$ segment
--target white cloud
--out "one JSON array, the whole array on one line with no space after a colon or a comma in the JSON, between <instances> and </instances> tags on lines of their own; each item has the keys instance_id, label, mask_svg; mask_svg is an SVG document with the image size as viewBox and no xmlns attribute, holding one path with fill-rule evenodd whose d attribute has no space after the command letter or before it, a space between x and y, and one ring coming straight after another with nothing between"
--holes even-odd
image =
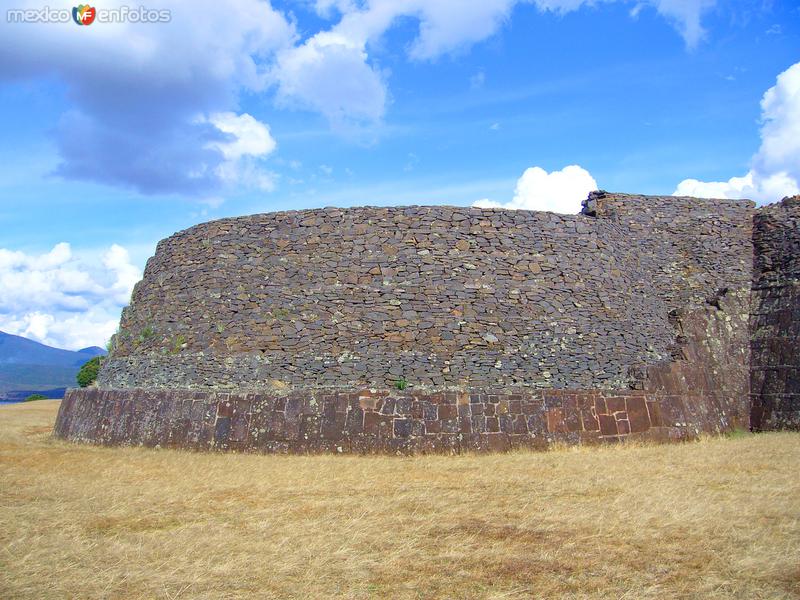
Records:
<instances>
[{"instance_id":1,"label":"white cloud","mask_svg":"<svg viewBox=\"0 0 800 600\"><path fill-rule=\"evenodd\" d=\"M686 196L716 198L746 198L751 196L754 192L752 172L748 172L744 177L734 177L724 182L720 181L716 182L705 182L694 179L686 179L680 182L673 194L676 196Z\"/></svg>"},{"instance_id":2,"label":"white cloud","mask_svg":"<svg viewBox=\"0 0 800 600\"><path fill-rule=\"evenodd\" d=\"M687 48L692 49L704 38L706 33L702 25L702 16L716 6L718 0L639 0L631 12L631 16L635 18L645 8L652 8L669 22L680 34L683 38ZM603 2L611 3L618 0L548 0L527 0L533 2L541 10L548 10L564 14L579 9L584 6L591 6Z\"/></svg>"},{"instance_id":3,"label":"white cloud","mask_svg":"<svg viewBox=\"0 0 800 600\"><path fill-rule=\"evenodd\" d=\"M128 251L120 245L113 244L105 254L102 259L103 264L110 273L114 274L116 278L110 289L116 293L115 300L121 305L127 304L134 286L141 279L142 275L141 270L130 262L130 257Z\"/></svg>"},{"instance_id":4,"label":"white cloud","mask_svg":"<svg viewBox=\"0 0 800 600\"><path fill-rule=\"evenodd\" d=\"M321 0L315 5L319 14L330 15L333 8L342 13L341 19L329 30L316 33L301 45L281 50L271 74L276 87L279 104L315 110L325 116L334 128L345 130L371 125L381 120L384 114L388 96L385 74L371 61L367 51L369 44L375 44L401 17L410 17L419 21L419 34L408 49L410 58L425 60L466 47L493 34L517 0L486 0L479 2L465 3L459 0L373 0L360 7L355 3Z\"/></svg>"},{"instance_id":5,"label":"white cloud","mask_svg":"<svg viewBox=\"0 0 800 600\"><path fill-rule=\"evenodd\" d=\"M775 85L764 94L761 103L762 114L761 145L751 161L751 168L744 176L732 178L723 182L705 182L694 179L687 179L680 182L673 194L703 197L728 198L749 198L761 203L775 202L783 197L800 193L800 61L779 75Z\"/></svg>"},{"instance_id":6,"label":"white cloud","mask_svg":"<svg viewBox=\"0 0 800 600\"><path fill-rule=\"evenodd\" d=\"M134 285L141 277L141 270L131 263L128 250L116 244L104 252L75 256L69 244L59 243L48 254L32 255L0 248L0 331L25 336L53 346L71 349L104 344L116 329L121 309L129 300Z\"/></svg>"},{"instance_id":7,"label":"white cloud","mask_svg":"<svg viewBox=\"0 0 800 600\"><path fill-rule=\"evenodd\" d=\"M477 201L473 205L483 208L499 208L547 211L568 214L578 213L581 208L581 203L591 191L598 189L597 183L588 171L577 165L570 165L559 171L548 172L539 167L528 168L517 182L513 199L507 203L500 203L485 199Z\"/></svg>"},{"instance_id":8,"label":"white cloud","mask_svg":"<svg viewBox=\"0 0 800 600\"><path fill-rule=\"evenodd\" d=\"M320 32L300 46L285 50L279 54L272 76L278 85L277 100L283 106L297 106L318 112L325 116L333 127L345 130L376 122L383 117L387 95L383 77L379 70L369 64L364 39L359 37L350 37L334 32Z\"/></svg>"},{"instance_id":9,"label":"white cloud","mask_svg":"<svg viewBox=\"0 0 800 600\"><path fill-rule=\"evenodd\" d=\"M496 32L503 23L507 21L515 4L515 0L485 0L467 3L460 0L440 0L432 1L421 0L417 2L397 2L398 5L406 5L420 16L419 34L408 51L412 58L420 60L429 60L449 52L457 51L488 38Z\"/></svg>"},{"instance_id":10,"label":"white cloud","mask_svg":"<svg viewBox=\"0 0 800 600\"><path fill-rule=\"evenodd\" d=\"M351 12L357 8L357 3L353 0L316 0L314 7L317 14L324 18L332 18L336 13L343 14L349 12Z\"/></svg>"},{"instance_id":11,"label":"white cloud","mask_svg":"<svg viewBox=\"0 0 800 600\"><path fill-rule=\"evenodd\" d=\"M227 160L236 160L244 156L264 156L271 153L276 147L276 142L271 136L269 126L259 121L247 113L237 115L232 112L223 112L211 115L208 120L219 130L230 135L232 140L211 142L210 144L220 150Z\"/></svg>"},{"instance_id":12,"label":"white cloud","mask_svg":"<svg viewBox=\"0 0 800 600\"><path fill-rule=\"evenodd\" d=\"M201 121L210 123L227 138L210 142L206 146L220 151L225 160L215 166L215 172L221 181L229 184L258 189L264 191L273 191L277 175L261 167L260 160L273 152L277 145L270 132L269 126L246 113L239 115L232 112L214 113Z\"/></svg>"},{"instance_id":13,"label":"white cloud","mask_svg":"<svg viewBox=\"0 0 800 600\"><path fill-rule=\"evenodd\" d=\"M381 120L384 114L388 96L385 74L370 60L368 49L401 19L415 19L418 24L418 34L408 47L408 56L414 60L434 60L442 55L461 51L494 35L509 18L518 4L533 4L537 10L563 14L596 4L591 0L483 0L479 2L465 2L461 0L371 0L361 3L345 0L318 0L314 6L319 14L328 17L338 13L342 17L329 30L318 32L299 46L281 49L269 79L277 86L277 98L282 105L311 109L324 115L335 128L349 128L373 124ZM715 5L716 0L646 0L639 3L640 7L653 7L679 30L689 48L695 46L704 34L701 24L701 15ZM472 88L482 85L485 75L481 72L470 79Z\"/></svg>"},{"instance_id":14,"label":"white cloud","mask_svg":"<svg viewBox=\"0 0 800 600\"><path fill-rule=\"evenodd\" d=\"M561 14L617 0L483 0L477 3L460 0L317 0L311 6L332 23L301 42L292 15L277 10L266 0L230 0L224 4L224 19L215 0L171 0L171 22L144 27L136 23L102 23L80 28L65 24L17 24L0 21L0 82L28 78L54 78L64 84L71 107L53 127L61 161L55 172L63 177L134 188L144 193L181 193L196 197L211 194L222 184L233 182L267 189L274 185L274 174L258 171L246 150L266 137L231 143L213 122L198 120L197 115L231 115L251 133L260 133L232 113L242 92L261 94L274 89L277 105L319 112L339 131L359 130L381 122L390 98L387 86L388 75L369 54L393 26L403 19L418 23L418 32L406 49L412 60L434 60L445 54L463 51L497 33L519 4L533 5L530 9ZM637 7L650 7L674 24L691 48L704 36L700 18L717 0L641 0ZM19 0L14 6L20 9L41 9L41 0ZM125 0L109 0L101 7L108 10L126 4ZM231 156L244 151L245 165L230 164ZM483 81L480 74L472 85Z\"/></svg>"},{"instance_id":15,"label":"white cloud","mask_svg":"<svg viewBox=\"0 0 800 600\"><path fill-rule=\"evenodd\" d=\"M702 14L708 11L716 5L716 0L648 0L650 1L638 3L637 7L644 5L651 5L664 17L675 26L681 34L688 48L694 48L705 36L705 31L701 23Z\"/></svg>"},{"instance_id":16,"label":"white cloud","mask_svg":"<svg viewBox=\"0 0 800 600\"><path fill-rule=\"evenodd\" d=\"M211 142L225 142L225 136L213 125L198 120L196 116L225 112L235 108L241 91L264 92L270 63L279 49L292 46L296 38L294 25L267 2L256 0L232 0L226 2L222 19L219 4L211 0L173 0L165 7L171 11L171 22L157 24L99 23L80 28L71 24L17 24L0 21L0 83L26 78L53 78L64 84L71 107L53 127L62 162L55 171L67 179L90 180L115 186L132 187L144 193L182 193L195 197L209 192L223 183L216 167L227 159ZM42 9L37 0L20 0L14 7ZM124 0L107 0L101 8L108 9L127 4Z\"/></svg>"},{"instance_id":17,"label":"white cloud","mask_svg":"<svg viewBox=\"0 0 800 600\"><path fill-rule=\"evenodd\" d=\"M113 86L121 80L136 81L151 91L150 86L162 85L171 91L173 85L189 86L204 99L219 93L219 88L207 90L194 86L200 82L242 85L255 91L263 86L264 70L257 59L271 56L276 50L291 44L296 36L293 24L267 2L256 0L227 0L224 20L219 18L218 4L212 0L171 0L166 8L172 13L170 22L145 27L137 23L99 23L79 30L71 25L35 24L19 25L3 21L1 29L6 43L0 53L13 53L15 59L3 65L2 72L21 75L26 68L47 69L59 75L70 77L70 82L81 86L75 90L85 96L93 92L82 87L102 76ZM19 0L14 6L22 9L41 8L39 0ZM102 4L105 10L130 4L124 0L108 0ZM133 104L141 100L138 96L127 100Z\"/></svg>"},{"instance_id":18,"label":"white cloud","mask_svg":"<svg viewBox=\"0 0 800 600\"><path fill-rule=\"evenodd\" d=\"M762 99L761 104L763 125L761 130L762 144L754 160L754 168L759 173L784 173L796 181L800 181L800 62L793 65L777 77L776 85L767 90Z\"/></svg>"},{"instance_id":19,"label":"white cloud","mask_svg":"<svg viewBox=\"0 0 800 600\"><path fill-rule=\"evenodd\" d=\"M672 195L677 196L689 196L703 198L751 199L760 204L764 204L777 201L786 196L791 196L800 193L800 188L797 181L784 173L778 173L765 176L759 176L752 170L742 177L733 177L723 182L706 182L693 179L687 179L680 182Z\"/></svg>"}]
</instances>

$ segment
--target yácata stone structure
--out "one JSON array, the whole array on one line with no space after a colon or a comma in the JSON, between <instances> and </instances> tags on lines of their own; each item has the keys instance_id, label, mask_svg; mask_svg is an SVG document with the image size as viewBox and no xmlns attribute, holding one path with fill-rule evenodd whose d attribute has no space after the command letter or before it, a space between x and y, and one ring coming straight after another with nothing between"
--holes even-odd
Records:
<instances>
[{"instance_id":1,"label":"y\u00e1cata stone structure","mask_svg":"<svg viewBox=\"0 0 800 600\"><path fill-rule=\"evenodd\" d=\"M134 292L95 387L69 391L61 406L54 433L63 438L97 443L268 452L450 452L546 446L554 442L587 443L646 437L667 440L750 427L761 429L800 427L800 196L758 210L750 201L641 196L593 192L579 215L438 206L331 208L262 214L201 224L162 240Z\"/></svg>"}]
</instances>

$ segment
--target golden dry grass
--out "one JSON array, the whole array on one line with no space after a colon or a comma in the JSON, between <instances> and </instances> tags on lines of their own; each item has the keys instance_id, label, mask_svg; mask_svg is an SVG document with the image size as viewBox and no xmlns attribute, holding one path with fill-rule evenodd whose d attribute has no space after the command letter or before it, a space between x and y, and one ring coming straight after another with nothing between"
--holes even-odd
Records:
<instances>
[{"instance_id":1,"label":"golden dry grass","mask_svg":"<svg viewBox=\"0 0 800 600\"><path fill-rule=\"evenodd\" d=\"M76 446L49 438L58 402L39 402L0 408L0 497L2 501L0 597L5 598L526 598L530 597L677 598L787 598L800 596L800 435L787 433L712 439L682 445L613 447L483 456L373 457L332 456L302 457L196 454L182 452Z\"/></svg>"}]
</instances>

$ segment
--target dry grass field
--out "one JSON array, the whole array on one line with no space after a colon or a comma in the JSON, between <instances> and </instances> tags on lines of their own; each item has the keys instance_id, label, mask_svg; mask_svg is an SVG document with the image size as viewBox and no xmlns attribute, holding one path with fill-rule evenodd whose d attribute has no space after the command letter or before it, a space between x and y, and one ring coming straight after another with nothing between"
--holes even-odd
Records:
<instances>
[{"instance_id":1,"label":"dry grass field","mask_svg":"<svg viewBox=\"0 0 800 600\"><path fill-rule=\"evenodd\" d=\"M1 526L0 598L550 598L800 598L800 435L788 433L713 439L673 446L628 446L495 455L400 457L214 455L140 449L78 446L50 439L57 401L0 407L0 470Z\"/></svg>"}]
</instances>

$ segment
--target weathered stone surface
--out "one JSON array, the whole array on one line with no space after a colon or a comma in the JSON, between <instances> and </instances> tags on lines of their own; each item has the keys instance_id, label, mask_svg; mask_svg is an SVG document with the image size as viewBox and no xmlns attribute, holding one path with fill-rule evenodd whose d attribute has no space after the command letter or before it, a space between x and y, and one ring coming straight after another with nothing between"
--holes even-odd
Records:
<instances>
[{"instance_id":1,"label":"weathered stone surface","mask_svg":"<svg viewBox=\"0 0 800 600\"><path fill-rule=\"evenodd\" d=\"M432 419L361 407L360 392L334 392L308 389L291 395L285 403L265 394L246 394L205 391L172 390L167 394L153 390L107 390L93 388L68 391L60 409L55 432L61 438L111 445L135 445L188 448L198 450L230 450L254 452L450 452L500 450L522 447L539 448L557 442L573 442L577 440L614 441L637 434L673 439L693 438L700 430L719 431L727 428L726 415L718 409L703 422L684 421L680 398L631 390L574 390L549 396L547 409L544 400L546 391L526 389L480 392L469 406L474 409L500 405L507 407L499 417L452 418L449 410L442 416L442 408L456 407L439 394L413 393L403 397L392 397L389 390L382 391L388 403L397 408L400 399L423 407L423 415L432 416L427 407L439 406L439 417ZM664 407L666 413L680 417L666 422L653 418L653 406ZM292 432L288 426L291 421L306 424ZM534 412L523 411L523 406L535 406ZM291 404L298 405L300 412L292 413ZM134 419L118 418L133 413ZM185 414L197 415L192 421Z\"/></svg>"},{"instance_id":2,"label":"weathered stone surface","mask_svg":"<svg viewBox=\"0 0 800 600\"><path fill-rule=\"evenodd\" d=\"M798 418L797 205L792 201L756 211L749 201L639 196L594 192L579 215L451 207L373 207L282 212L215 221L190 228L161 242L124 313L114 347L99 376L99 390L71 391L62 406L55 433L70 439L115 443L268 451L427 451L496 450L561 441L579 443L639 436L673 439L749 425L751 386L758 426L785 426Z\"/></svg>"},{"instance_id":3,"label":"weathered stone surface","mask_svg":"<svg viewBox=\"0 0 800 600\"><path fill-rule=\"evenodd\" d=\"M325 209L257 215L201 224L161 242L122 317L120 333L99 377L101 387L280 390L295 387L390 387L401 378L417 389L511 386L551 388L628 387L636 380L632 368L672 360L677 330L669 311L702 308L707 297L726 287L732 296L750 294L750 203L744 202L595 194L590 201L599 217L518 211L447 207Z\"/></svg>"},{"instance_id":4,"label":"weathered stone surface","mask_svg":"<svg viewBox=\"0 0 800 600\"><path fill-rule=\"evenodd\" d=\"M754 220L753 310L750 321L752 342L751 365L752 425L755 430L786 429L800 430L800 196L794 196L776 204L761 208Z\"/></svg>"}]
</instances>

